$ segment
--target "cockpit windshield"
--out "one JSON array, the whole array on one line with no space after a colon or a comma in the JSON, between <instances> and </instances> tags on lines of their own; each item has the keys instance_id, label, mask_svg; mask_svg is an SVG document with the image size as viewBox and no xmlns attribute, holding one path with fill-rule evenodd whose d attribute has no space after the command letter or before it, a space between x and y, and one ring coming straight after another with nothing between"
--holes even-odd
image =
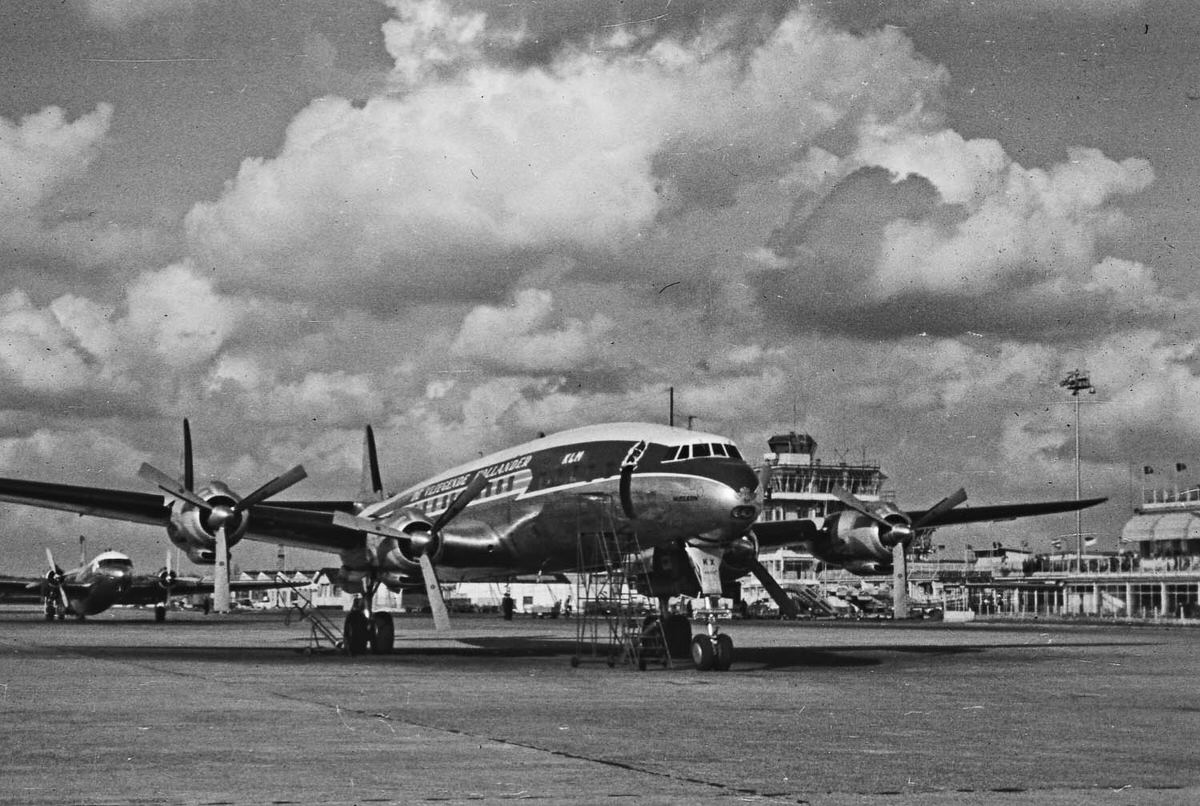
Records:
<instances>
[{"instance_id":1,"label":"cockpit windshield","mask_svg":"<svg viewBox=\"0 0 1200 806\"><path fill-rule=\"evenodd\" d=\"M727 457L739 460L743 458L735 445L727 443L692 443L678 446L672 450L664 461L671 462L696 458Z\"/></svg>"},{"instance_id":2,"label":"cockpit windshield","mask_svg":"<svg viewBox=\"0 0 1200 806\"><path fill-rule=\"evenodd\" d=\"M118 558L106 558L99 560L97 565L101 568L119 568L128 569L132 568L132 561L128 559Z\"/></svg>"}]
</instances>

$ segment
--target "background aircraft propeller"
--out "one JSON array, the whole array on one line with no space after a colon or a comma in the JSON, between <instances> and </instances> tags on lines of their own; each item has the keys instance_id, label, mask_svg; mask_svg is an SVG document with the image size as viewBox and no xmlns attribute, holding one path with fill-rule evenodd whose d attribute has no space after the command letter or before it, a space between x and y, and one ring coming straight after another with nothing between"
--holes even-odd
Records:
<instances>
[{"instance_id":1,"label":"background aircraft propeller","mask_svg":"<svg viewBox=\"0 0 1200 806\"><path fill-rule=\"evenodd\" d=\"M189 423L185 418L182 477L178 481L148 463L143 463L138 472L139 476L153 484L165 493L179 500L192 505L204 512L203 522L206 529L214 536L216 561L214 571L214 609L218 612L229 612L231 601L229 578L229 558L228 531L240 525L242 517L250 508L283 491L306 477L306 472L301 464L272 479L246 496L232 502L206 500L194 491L193 450Z\"/></svg>"},{"instance_id":2,"label":"background aircraft propeller","mask_svg":"<svg viewBox=\"0 0 1200 806\"><path fill-rule=\"evenodd\" d=\"M65 574L62 568L55 563L51 550L47 546L46 551L46 556L49 567L46 578L49 587L56 590L61 603L63 613L68 612L68 602L67 595L62 584Z\"/></svg>"}]
</instances>

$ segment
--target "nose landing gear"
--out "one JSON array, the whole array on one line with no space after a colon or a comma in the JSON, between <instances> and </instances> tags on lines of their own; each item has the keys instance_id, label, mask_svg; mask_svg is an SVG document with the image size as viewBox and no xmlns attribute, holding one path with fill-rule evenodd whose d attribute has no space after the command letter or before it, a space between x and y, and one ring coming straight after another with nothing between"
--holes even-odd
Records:
<instances>
[{"instance_id":1,"label":"nose landing gear","mask_svg":"<svg viewBox=\"0 0 1200 806\"><path fill-rule=\"evenodd\" d=\"M706 633L699 633L692 638L691 647L691 655L694 666L699 671L726 671L730 668L733 657L733 641L727 634L721 633L714 617L709 615Z\"/></svg>"}]
</instances>

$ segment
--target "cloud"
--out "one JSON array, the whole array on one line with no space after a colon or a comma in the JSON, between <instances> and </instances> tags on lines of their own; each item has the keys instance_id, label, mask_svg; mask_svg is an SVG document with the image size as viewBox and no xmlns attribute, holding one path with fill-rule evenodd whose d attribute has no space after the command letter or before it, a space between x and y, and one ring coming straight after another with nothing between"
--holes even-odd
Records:
<instances>
[{"instance_id":1,"label":"cloud","mask_svg":"<svg viewBox=\"0 0 1200 806\"><path fill-rule=\"evenodd\" d=\"M491 366L518 370L523 372L583 369L594 364L601 350L601 342L614 323L604 315L596 314L588 323L577 319L568 319L553 327L553 294L536 288L518 291L512 305L506 308L479 306L468 313L451 348L455 354L480 360Z\"/></svg>"},{"instance_id":2,"label":"cloud","mask_svg":"<svg viewBox=\"0 0 1200 806\"><path fill-rule=\"evenodd\" d=\"M857 36L837 31L810 12L796 9L770 35L748 44L727 31L649 41L638 39L600 50L567 46L542 64L521 63L510 56L524 44L521 27L491 29L481 14L454 15L441 3L397 3L398 15L385 26L405 88L358 105L333 97L315 101L292 121L280 152L269 159L246 159L221 199L196 205L187 217L188 240L201 265L216 271L224 283L292 294L309 292L343 304L355 296L372 304L397 299L476 299L497 295L551 254L614 267L613 257L635 255L645 237L687 210L726 207L738 199L738 188L776 180L810 155L808 146L870 114L882 121L911 112L913 98L938 92L945 72L916 55L909 40L888 30Z\"/></svg>"},{"instance_id":3,"label":"cloud","mask_svg":"<svg viewBox=\"0 0 1200 806\"><path fill-rule=\"evenodd\" d=\"M199 8L212 4L215 0L75 0L75 4L80 6L86 19L93 24L110 29L122 29L151 18L175 14L190 13Z\"/></svg>"},{"instance_id":4,"label":"cloud","mask_svg":"<svg viewBox=\"0 0 1200 806\"><path fill-rule=\"evenodd\" d=\"M245 309L241 302L218 295L209 282L197 277L186 264L175 264L158 271L143 273L128 285L120 308L104 305L78 295L64 295L39 308L24 291L14 290L0 298L0 372L7 380L2 395L12 406L33 405L27 398L84 394L101 410L104 399L120 399L128 405L143 394L161 395L164 403L174 397L173 391L195 380L186 370L211 362L233 331Z\"/></svg>"},{"instance_id":5,"label":"cloud","mask_svg":"<svg viewBox=\"0 0 1200 806\"><path fill-rule=\"evenodd\" d=\"M113 107L101 102L93 112L81 116L73 122L67 121L65 112L58 106L49 106L14 123L0 117L0 228L11 226L11 218L33 219L40 205L67 182L85 172L97 155L112 118Z\"/></svg>"},{"instance_id":6,"label":"cloud","mask_svg":"<svg viewBox=\"0 0 1200 806\"><path fill-rule=\"evenodd\" d=\"M866 327L880 333L912 333L930 329L926 321L938 320L942 332L992 331L1021 326L1029 338L1052 335L1067 319L1088 330L1112 326L1115 317L1148 319L1175 305L1159 293L1151 269L1103 252L1126 229L1127 217L1118 205L1121 197L1144 191L1154 180L1154 170L1144 158L1113 160L1094 148L1069 148L1066 160L1044 168L1027 168L1013 161L995 140L967 139L947 128L926 129L927 120L921 115L898 118L887 126L868 119L860 126L858 143L836 172L827 167L823 175L840 177L799 195L790 220L769 241L770 252L754 254L768 282L781 282L795 300L814 300L797 292L803 285L817 290L818 316L804 320L825 327Z\"/></svg>"}]
</instances>

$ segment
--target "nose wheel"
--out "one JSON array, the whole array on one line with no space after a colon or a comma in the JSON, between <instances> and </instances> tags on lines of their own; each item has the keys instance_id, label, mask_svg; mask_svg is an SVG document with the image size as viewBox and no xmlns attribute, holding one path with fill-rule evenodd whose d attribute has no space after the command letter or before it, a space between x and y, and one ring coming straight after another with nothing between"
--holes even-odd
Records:
<instances>
[{"instance_id":1,"label":"nose wheel","mask_svg":"<svg viewBox=\"0 0 1200 806\"><path fill-rule=\"evenodd\" d=\"M691 655L694 666L699 671L727 671L731 667L733 656L733 642L731 637L726 634L720 632L715 620L710 617L707 633L696 634L692 639L691 646Z\"/></svg>"}]
</instances>

